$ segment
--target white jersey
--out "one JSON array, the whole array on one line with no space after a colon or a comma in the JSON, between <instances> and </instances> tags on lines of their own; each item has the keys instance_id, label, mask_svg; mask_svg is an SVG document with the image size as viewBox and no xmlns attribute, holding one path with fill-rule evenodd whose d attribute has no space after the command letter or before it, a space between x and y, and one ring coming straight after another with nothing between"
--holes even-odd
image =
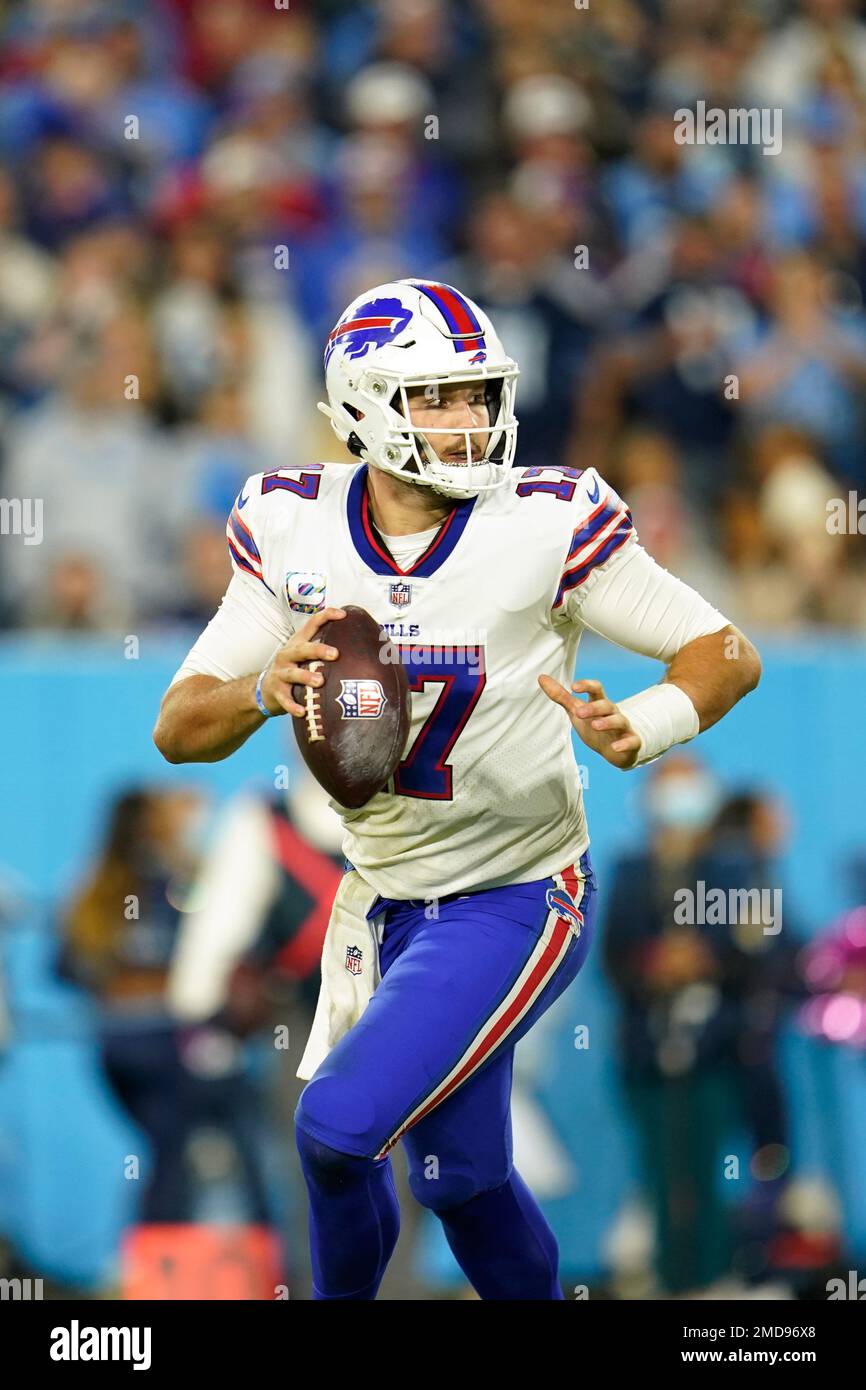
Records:
<instances>
[{"instance_id":1,"label":"white jersey","mask_svg":"<svg viewBox=\"0 0 866 1390\"><path fill-rule=\"evenodd\" d=\"M629 510L595 470L547 468L514 469L500 489L456 504L425 550L405 570L396 563L370 519L364 465L321 464L250 477L231 512L227 532L235 573L221 607L174 679L201 672L227 679L257 673L310 615L324 606L361 605L386 629L406 667L413 698L408 747L392 781L359 811L342 808L345 856L382 897L425 899L547 877L578 861L589 841L570 721L537 685L543 672L569 687L581 634L589 628L624 646L667 662L692 638L721 629L728 621L699 596L654 563L638 543Z\"/></svg>"}]
</instances>

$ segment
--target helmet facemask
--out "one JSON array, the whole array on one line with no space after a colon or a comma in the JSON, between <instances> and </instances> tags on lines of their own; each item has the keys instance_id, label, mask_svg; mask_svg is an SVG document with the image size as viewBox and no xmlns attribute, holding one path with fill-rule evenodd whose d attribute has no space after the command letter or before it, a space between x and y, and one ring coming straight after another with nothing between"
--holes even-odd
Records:
<instances>
[{"instance_id":1,"label":"helmet facemask","mask_svg":"<svg viewBox=\"0 0 866 1390\"><path fill-rule=\"evenodd\" d=\"M361 395L369 392L376 402L378 418L385 423L384 437L374 446L365 439L363 415L354 425L353 432L368 463L416 485L428 486L448 497L466 498L497 489L505 480L513 461L516 444L517 421L513 412L517 367L462 375L403 377L379 371L361 383ZM421 389L431 402L438 399L441 388L456 385L484 383L489 422L482 426L466 427L417 425L412 422L410 392ZM438 456L437 441L463 436L467 463L447 463Z\"/></svg>"}]
</instances>

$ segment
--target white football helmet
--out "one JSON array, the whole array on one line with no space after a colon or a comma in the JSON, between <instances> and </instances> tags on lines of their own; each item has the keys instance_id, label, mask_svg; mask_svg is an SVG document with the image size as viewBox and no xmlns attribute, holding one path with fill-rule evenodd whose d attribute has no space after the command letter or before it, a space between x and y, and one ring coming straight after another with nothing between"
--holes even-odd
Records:
<instances>
[{"instance_id":1,"label":"white football helmet","mask_svg":"<svg viewBox=\"0 0 866 1390\"><path fill-rule=\"evenodd\" d=\"M494 489L505 482L514 457L517 424L513 406L519 367L506 353L486 313L454 288L437 282L407 279L378 286L352 301L329 336L325 352L325 374L329 404L319 403L339 438L368 463L407 481L429 487L452 498L468 498ZM490 424L486 429L420 428L411 423L407 389L422 388L435 401L440 385L484 381ZM467 464L443 463L436 449L436 435L465 434Z\"/></svg>"}]
</instances>

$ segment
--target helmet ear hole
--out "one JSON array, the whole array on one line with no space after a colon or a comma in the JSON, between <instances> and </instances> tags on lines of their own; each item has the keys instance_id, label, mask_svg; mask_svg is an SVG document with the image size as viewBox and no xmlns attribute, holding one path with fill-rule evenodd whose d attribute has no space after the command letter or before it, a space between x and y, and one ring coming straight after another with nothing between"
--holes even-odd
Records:
<instances>
[{"instance_id":1,"label":"helmet ear hole","mask_svg":"<svg viewBox=\"0 0 866 1390\"><path fill-rule=\"evenodd\" d=\"M504 383L502 378L490 378L485 383L485 403L488 411L489 421L491 425L495 423L500 412Z\"/></svg>"},{"instance_id":2,"label":"helmet ear hole","mask_svg":"<svg viewBox=\"0 0 866 1390\"><path fill-rule=\"evenodd\" d=\"M346 444L349 451L353 456L362 457L363 453L363 445L361 439L356 433L352 432L347 439ZM343 408L353 419L358 420L363 419L363 413L350 403L343 401Z\"/></svg>"}]
</instances>

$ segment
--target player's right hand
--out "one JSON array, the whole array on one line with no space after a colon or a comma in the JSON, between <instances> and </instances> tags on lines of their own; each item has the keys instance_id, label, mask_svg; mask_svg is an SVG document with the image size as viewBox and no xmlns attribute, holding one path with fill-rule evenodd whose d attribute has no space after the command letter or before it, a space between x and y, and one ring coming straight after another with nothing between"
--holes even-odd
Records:
<instances>
[{"instance_id":1,"label":"player's right hand","mask_svg":"<svg viewBox=\"0 0 866 1390\"><path fill-rule=\"evenodd\" d=\"M261 683L261 696L266 707L275 715L287 713L300 718L306 711L292 696L292 685L320 686L324 679L320 672L302 668L300 662L335 660L339 654L338 648L314 640L318 631L324 623L345 617L345 610L329 607L311 616L291 639L275 653L265 670Z\"/></svg>"}]
</instances>

